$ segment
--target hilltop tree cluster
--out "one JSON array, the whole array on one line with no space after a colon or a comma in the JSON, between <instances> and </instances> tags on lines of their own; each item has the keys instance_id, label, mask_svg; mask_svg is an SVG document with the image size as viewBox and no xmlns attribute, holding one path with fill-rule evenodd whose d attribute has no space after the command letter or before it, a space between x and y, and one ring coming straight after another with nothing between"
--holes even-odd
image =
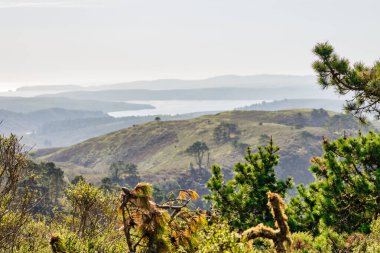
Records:
<instances>
[{"instance_id":1,"label":"hilltop tree cluster","mask_svg":"<svg viewBox=\"0 0 380 253\"><path fill-rule=\"evenodd\" d=\"M225 143L236 139L240 133L240 131L237 126L236 124L223 122L217 126L214 130L214 138L216 143Z\"/></svg>"},{"instance_id":2,"label":"hilltop tree cluster","mask_svg":"<svg viewBox=\"0 0 380 253\"><path fill-rule=\"evenodd\" d=\"M199 141L196 142L191 145L191 146L186 149L186 153L194 157L195 161L199 168L200 169L201 169L203 165L204 157L206 153L209 149L206 143Z\"/></svg>"}]
</instances>

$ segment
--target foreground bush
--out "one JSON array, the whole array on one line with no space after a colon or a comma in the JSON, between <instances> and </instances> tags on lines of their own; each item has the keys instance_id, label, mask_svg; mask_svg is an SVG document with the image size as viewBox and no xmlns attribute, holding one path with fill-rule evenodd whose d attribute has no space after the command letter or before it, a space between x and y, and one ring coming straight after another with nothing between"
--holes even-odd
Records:
<instances>
[{"instance_id":1,"label":"foreground bush","mask_svg":"<svg viewBox=\"0 0 380 253\"><path fill-rule=\"evenodd\" d=\"M315 182L306 187L302 185L298 187L298 196L291 199L288 211L290 215L290 224L293 230L300 231L309 231L316 235L322 232L327 225L335 231L339 233L369 233L371 221L380 214L380 135L371 132L367 135L347 138L345 137L339 138L333 141L324 140L323 146L324 154L320 157L315 157L311 160L313 164L310 169L316 178Z\"/></svg>"},{"instance_id":2,"label":"foreground bush","mask_svg":"<svg viewBox=\"0 0 380 253\"><path fill-rule=\"evenodd\" d=\"M379 217L371 223L371 232L365 239L360 241L356 247L355 247L353 252L357 253L362 252L380 252L380 217Z\"/></svg>"}]
</instances>

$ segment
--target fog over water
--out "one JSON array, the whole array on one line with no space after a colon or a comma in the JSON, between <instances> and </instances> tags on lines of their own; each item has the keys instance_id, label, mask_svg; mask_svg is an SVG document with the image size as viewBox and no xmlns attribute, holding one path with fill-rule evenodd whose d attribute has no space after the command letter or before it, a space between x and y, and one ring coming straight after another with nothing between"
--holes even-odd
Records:
<instances>
[{"instance_id":1,"label":"fog over water","mask_svg":"<svg viewBox=\"0 0 380 253\"><path fill-rule=\"evenodd\" d=\"M126 111L112 112L108 114L114 117L139 116L156 115L169 115L184 114L189 113L210 111L211 112L218 111L222 111L233 110L240 107L246 106L263 102L263 100L197 100L180 100L156 101L146 100L142 101L127 101L130 103L144 104L148 104L153 105L155 109L138 110L130 111Z\"/></svg>"}]
</instances>

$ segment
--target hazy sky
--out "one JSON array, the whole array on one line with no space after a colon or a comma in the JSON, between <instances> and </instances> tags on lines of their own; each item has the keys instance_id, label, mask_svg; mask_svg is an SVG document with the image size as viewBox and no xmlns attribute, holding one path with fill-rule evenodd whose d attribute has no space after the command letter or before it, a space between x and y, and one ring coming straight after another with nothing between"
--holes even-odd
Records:
<instances>
[{"instance_id":1,"label":"hazy sky","mask_svg":"<svg viewBox=\"0 0 380 253\"><path fill-rule=\"evenodd\" d=\"M314 58L310 51L316 42L330 41L336 48L339 53L351 59L371 64L380 57L380 1L376 0L260 0L58 0L0 0L0 90L13 88L20 85L41 84L93 84L144 79L169 78L179 78L192 79L228 74L312 74L311 64Z\"/></svg>"}]
</instances>

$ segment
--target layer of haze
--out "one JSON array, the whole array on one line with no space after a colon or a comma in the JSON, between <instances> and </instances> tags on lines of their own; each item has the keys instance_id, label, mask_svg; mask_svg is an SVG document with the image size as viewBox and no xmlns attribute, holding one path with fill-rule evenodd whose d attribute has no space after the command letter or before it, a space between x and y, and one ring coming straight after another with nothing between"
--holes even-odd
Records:
<instances>
[{"instance_id":1,"label":"layer of haze","mask_svg":"<svg viewBox=\"0 0 380 253\"><path fill-rule=\"evenodd\" d=\"M195 79L228 74L250 75L255 74L312 74L311 64L314 59L311 49L317 42L330 41L336 48L339 53L356 61L360 60L370 64L379 59L380 51L379 15L380 1L376 0L321 0L317 1L305 0L269 0L265 1L249 0L74 0L0 0L0 90L14 89L19 86L42 84L99 84L124 81L169 78Z\"/></svg>"}]
</instances>

